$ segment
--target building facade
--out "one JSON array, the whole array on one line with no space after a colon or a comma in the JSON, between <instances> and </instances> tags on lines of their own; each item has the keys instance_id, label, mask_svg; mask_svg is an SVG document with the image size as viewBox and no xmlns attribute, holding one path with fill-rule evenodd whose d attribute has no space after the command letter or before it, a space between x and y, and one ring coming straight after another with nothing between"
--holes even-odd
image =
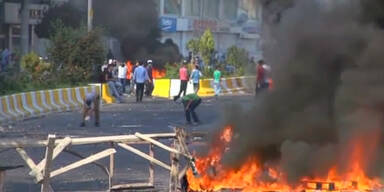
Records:
<instances>
[{"instance_id":1,"label":"building facade","mask_svg":"<svg viewBox=\"0 0 384 192\"><path fill-rule=\"evenodd\" d=\"M189 54L185 46L189 40L200 36L207 28L213 32L216 44L216 50L220 53L225 53L228 48L233 45L246 49L250 54L250 56L257 57L261 57L261 36L262 14L262 6L259 0L157 0L159 13L160 25L162 32L162 40L171 39L179 46L181 53L185 56Z\"/></svg>"}]
</instances>

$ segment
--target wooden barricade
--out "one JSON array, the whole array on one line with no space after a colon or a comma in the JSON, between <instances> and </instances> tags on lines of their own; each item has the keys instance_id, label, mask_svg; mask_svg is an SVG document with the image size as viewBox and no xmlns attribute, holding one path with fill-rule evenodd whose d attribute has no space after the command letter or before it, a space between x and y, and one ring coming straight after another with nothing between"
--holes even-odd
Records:
<instances>
[{"instance_id":1,"label":"wooden barricade","mask_svg":"<svg viewBox=\"0 0 384 192\"><path fill-rule=\"evenodd\" d=\"M154 164L170 171L170 177L169 192L175 192L180 188L179 179L185 172L188 167L193 164L193 159L189 152L185 142L186 134L184 130L180 128L175 128L175 133L147 134L136 133L133 135L108 136L96 137L74 138L69 137L58 138L54 135L48 135L47 140L20 140L2 141L0 144L0 149L9 148L14 148L18 153L30 170L29 175L32 176L37 184L41 184L41 192L53 192L54 190L50 184L50 180L54 177L85 165L93 163L104 169L109 181L109 191L128 189L133 189L154 188ZM135 183L114 185L113 180L115 165L115 159L116 147L119 147L137 155L150 162L149 167L149 175L148 182L144 183ZM111 147L86 157L70 151L70 146L81 145L101 144L99 143L105 143ZM81 158L81 160L74 162L55 170L52 169L52 163L64 150ZM25 149L33 147L45 147L45 157L37 164L30 158ZM171 161L171 166L159 160L154 157L154 147L156 146L170 153ZM150 147L148 154L141 151L132 146L137 144L146 144ZM184 157L188 162L188 166L183 169L184 173L179 171L179 167L180 157ZM109 168L97 163L98 160L109 157ZM173 139L173 146L168 146L160 142L161 139ZM4 176L4 172L0 171L0 192L2 191Z\"/></svg>"}]
</instances>

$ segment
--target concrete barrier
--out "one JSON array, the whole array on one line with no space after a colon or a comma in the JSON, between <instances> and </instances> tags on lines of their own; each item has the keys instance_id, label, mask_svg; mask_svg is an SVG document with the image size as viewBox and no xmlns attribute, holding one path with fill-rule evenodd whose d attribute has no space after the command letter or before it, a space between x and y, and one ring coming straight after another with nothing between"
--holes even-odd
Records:
<instances>
[{"instance_id":1,"label":"concrete barrier","mask_svg":"<svg viewBox=\"0 0 384 192\"><path fill-rule=\"evenodd\" d=\"M253 93L255 81L255 77L251 76L245 76L243 77L223 78L221 82L221 94L227 95L230 94L238 94ZM213 79L203 79L205 80L200 80L200 88L198 94L200 96L205 97L214 96L214 84ZM170 91L170 96L172 97L178 94L179 93L180 85L180 80L173 79L171 80ZM187 88L187 94L192 93L193 93L193 84L189 81Z\"/></svg>"},{"instance_id":2,"label":"concrete barrier","mask_svg":"<svg viewBox=\"0 0 384 192\"><path fill-rule=\"evenodd\" d=\"M170 98L170 97L171 79L155 79L154 82L154 87L153 96L166 98Z\"/></svg>"},{"instance_id":3,"label":"concrete barrier","mask_svg":"<svg viewBox=\"0 0 384 192\"><path fill-rule=\"evenodd\" d=\"M6 122L12 120L18 120L42 115L51 112L70 111L78 109L83 105L83 99L86 93L94 91L98 93L102 92L100 86L91 85L93 86L71 88L67 88L51 90L47 90L31 92L22 93L4 96L0 97L0 123Z\"/></svg>"}]
</instances>

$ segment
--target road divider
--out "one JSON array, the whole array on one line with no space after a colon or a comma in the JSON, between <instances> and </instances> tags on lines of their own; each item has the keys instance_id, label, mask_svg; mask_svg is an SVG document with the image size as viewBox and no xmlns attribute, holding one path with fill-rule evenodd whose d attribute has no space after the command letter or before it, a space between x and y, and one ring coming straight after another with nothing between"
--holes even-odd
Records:
<instances>
[{"instance_id":1,"label":"road divider","mask_svg":"<svg viewBox=\"0 0 384 192\"><path fill-rule=\"evenodd\" d=\"M223 78L220 83L221 87L221 94L227 95L234 94L240 94L253 93L255 84L255 76L245 76L242 77ZM154 96L166 98L171 98L174 96L178 95L180 88L180 80L176 79L162 79L158 80L155 80L155 90L153 94ZM198 95L204 97L214 96L214 84L213 79L204 79L200 81L200 87ZM187 94L193 93L193 86L192 82L188 82L187 89Z\"/></svg>"},{"instance_id":2,"label":"road divider","mask_svg":"<svg viewBox=\"0 0 384 192\"><path fill-rule=\"evenodd\" d=\"M1 96L0 99L0 123L6 122L12 120L19 120L39 116L51 112L73 111L81 108L83 104L83 99L86 93L92 92L101 93L101 86L96 84L84 87L66 88L60 89L29 92L15 94L11 95Z\"/></svg>"}]
</instances>

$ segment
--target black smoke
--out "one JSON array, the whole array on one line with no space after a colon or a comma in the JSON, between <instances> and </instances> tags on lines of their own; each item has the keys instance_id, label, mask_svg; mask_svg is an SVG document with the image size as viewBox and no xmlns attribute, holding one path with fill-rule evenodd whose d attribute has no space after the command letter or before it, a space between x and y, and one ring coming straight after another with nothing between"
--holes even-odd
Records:
<instances>
[{"instance_id":1,"label":"black smoke","mask_svg":"<svg viewBox=\"0 0 384 192\"><path fill-rule=\"evenodd\" d=\"M367 19L370 11L365 8L364 0L334 1L296 0L282 11L278 11L280 16L279 21L273 20L267 21L265 28L269 32L263 36L268 43L264 52L265 60L271 65L273 70L272 75L275 87L273 91L263 94L256 99L251 110L245 111L235 108L227 116L227 123L233 125L236 136L229 151L224 158L227 166L239 166L251 156L258 155L263 163L278 163L287 174L289 181L295 182L304 176L324 176L333 165L338 165L339 170L347 169L347 164L354 159L352 151L353 143L359 143L364 149L361 153L363 160L363 168L369 176L379 176L384 169L383 164L384 150L371 146L383 144L384 90L384 55L382 51L384 47L384 34L377 19Z\"/></svg>"},{"instance_id":2,"label":"black smoke","mask_svg":"<svg viewBox=\"0 0 384 192\"><path fill-rule=\"evenodd\" d=\"M95 16L94 14L95 23L100 26L105 28L109 35L118 39L121 43L121 49L125 59L134 60L139 60L150 59L155 60L154 63L162 65L167 62L172 62L180 60L179 48L172 49L176 45L170 42L162 43L160 42L161 34L159 27L159 14L158 14L156 1L152 0L102 0L94 0L94 6Z\"/></svg>"}]
</instances>

